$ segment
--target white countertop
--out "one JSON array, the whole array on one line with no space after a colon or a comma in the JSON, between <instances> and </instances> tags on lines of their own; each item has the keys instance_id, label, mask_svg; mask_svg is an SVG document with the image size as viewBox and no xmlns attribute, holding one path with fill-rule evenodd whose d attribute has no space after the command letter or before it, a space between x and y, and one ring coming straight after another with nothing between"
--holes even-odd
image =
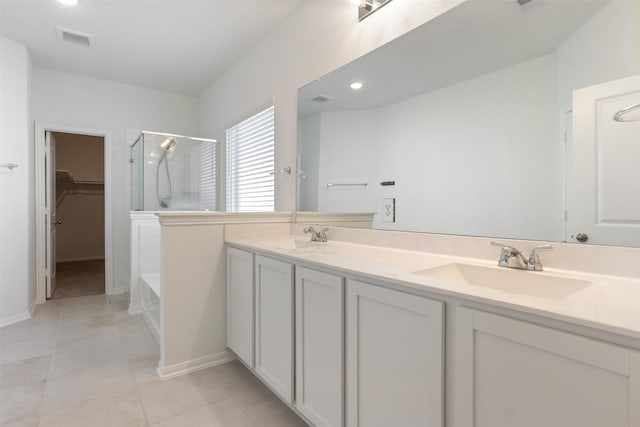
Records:
<instances>
[{"instance_id":1,"label":"white countertop","mask_svg":"<svg viewBox=\"0 0 640 427\"><path fill-rule=\"evenodd\" d=\"M587 281L591 283L567 295L546 297L522 294L449 280L445 280L414 274L418 271L454 263L488 267L504 270L497 266L497 260L492 262L484 260L356 244L334 241L324 244L310 244L308 240L295 237L274 239L246 238L225 240L231 245L267 254L273 254L310 265L332 269L348 274L380 280L409 288L485 303L595 328L633 338L640 339L640 280L607 275L587 274L582 272L547 268L542 272L534 272L508 269L524 275L549 276Z\"/></svg>"}]
</instances>

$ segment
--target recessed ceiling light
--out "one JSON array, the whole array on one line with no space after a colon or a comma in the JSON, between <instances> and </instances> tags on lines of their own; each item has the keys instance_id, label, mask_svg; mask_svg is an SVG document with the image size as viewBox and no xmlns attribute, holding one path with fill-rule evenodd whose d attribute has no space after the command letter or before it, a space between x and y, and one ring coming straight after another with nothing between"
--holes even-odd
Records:
<instances>
[{"instance_id":1,"label":"recessed ceiling light","mask_svg":"<svg viewBox=\"0 0 640 427\"><path fill-rule=\"evenodd\" d=\"M78 4L78 0L57 0L61 3L65 5L72 6L76 5Z\"/></svg>"},{"instance_id":2,"label":"recessed ceiling light","mask_svg":"<svg viewBox=\"0 0 640 427\"><path fill-rule=\"evenodd\" d=\"M362 88L363 86L364 85L360 82L354 82L350 84L351 89L356 90L358 90Z\"/></svg>"}]
</instances>

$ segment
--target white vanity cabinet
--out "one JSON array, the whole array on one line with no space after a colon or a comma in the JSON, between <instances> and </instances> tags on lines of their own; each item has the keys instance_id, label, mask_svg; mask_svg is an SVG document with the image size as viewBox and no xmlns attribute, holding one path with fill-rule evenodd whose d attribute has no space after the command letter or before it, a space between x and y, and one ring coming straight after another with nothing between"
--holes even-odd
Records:
<instances>
[{"instance_id":1,"label":"white vanity cabinet","mask_svg":"<svg viewBox=\"0 0 640 427\"><path fill-rule=\"evenodd\" d=\"M227 346L248 366L254 367L254 278L253 271L254 255L250 252L228 247L227 252Z\"/></svg>"},{"instance_id":2,"label":"white vanity cabinet","mask_svg":"<svg viewBox=\"0 0 640 427\"><path fill-rule=\"evenodd\" d=\"M398 427L442 426L444 403L444 336L444 303L423 297L409 294L354 280L349 280L346 289L346 387L347 427L393 426Z\"/></svg>"},{"instance_id":3,"label":"white vanity cabinet","mask_svg":"<svg viewBox=\"0 0 640 427\"><path fill-rule=\"evenodd\" d=\"M288 402L293 402L293 352L294 333L293 304L293 265L288 263L258 255L255 255L255 371L272 389Z\"/></svg>"},{"instance_id":4,"label":"white vanity cabinet","mask_svg":"<svg viewBox=\"0 0 640 427\"><path fill-rule=\"evenodd\" d=\"M296 408L317 427L339 427L343 425L344 379L344 344L344 279L339 276L302 267L296 267L295 299L296 329Z\"/></svg>"},{"instance_id":5,"label":"white vanity cabinet","mask_svg":"<svg viewBox=\"0 0 640 427\"><path fill-rule=\"evenodd\" d=\"M513 319L471 309L459 307L456 316L456 359L453 366L457 380L455 397L460 426L613 426L640 426L640 354L630 349Z\"/></svg>"}]
</instances>

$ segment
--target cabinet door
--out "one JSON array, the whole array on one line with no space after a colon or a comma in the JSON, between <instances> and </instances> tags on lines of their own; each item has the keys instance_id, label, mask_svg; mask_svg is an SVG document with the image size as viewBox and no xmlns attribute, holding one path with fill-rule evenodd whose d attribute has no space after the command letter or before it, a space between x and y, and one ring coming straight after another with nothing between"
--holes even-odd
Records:
<instances>
[{"instance_id":1,"label":"cabinet door","mask_svg":"<svg viewBox=\"0 0 640 427\"><path fill-rule=\"evenodd\" d=\"M443 426L443 322L444 305L440 302L356 281L348 281L346 313L347 325L346 335L347 357L346 361L347 425L365 427L398 427Z\"/></svg>"},{"instance_id":2,"label":"cabinet door","mask_svg":"<svg viewBox=\"0 0 640 427\"><path fill-rule=\"evenodd\" d=\"M254 293L253 254L248 252L228 247L227 252L227 346L242 360L249 366L254 367Z\"/></svg>"},{"instance_id":3,"label":"cabinet door","mask_svg":"<svg viewBox=\"0 0 640 427\"><path fill-rule=\"evenodd\" d=\"M255 260L255 305L255 370L260 377L288 402L293 402L293 266L287 263L256 255Z\"/></svg>"},{"instance_id":4,"label":"cabinet door","mask_svg":"<svg viewBox=\"0 0 640 427\"><path fill-rule=\"evenodd\" d=\"M296 308L296 406L315 426L343 426L343 326L343 277L299 267L296 270L296 284L295 288Z\"/></svg>"},{"instance_id":5,"label":"cabinet door","mask_svg":"<svg viewBox=\"0 0 640 427\"><path fill-rule=\"evenodd\" d=\"M625 348L524 322L465 308L458 308L456 328L457 332L455 372L457 377L456 392L456 413L461 417L455 424L459 426L584 426L640 426L640 354Z\"/></svg>"}]
</instances>

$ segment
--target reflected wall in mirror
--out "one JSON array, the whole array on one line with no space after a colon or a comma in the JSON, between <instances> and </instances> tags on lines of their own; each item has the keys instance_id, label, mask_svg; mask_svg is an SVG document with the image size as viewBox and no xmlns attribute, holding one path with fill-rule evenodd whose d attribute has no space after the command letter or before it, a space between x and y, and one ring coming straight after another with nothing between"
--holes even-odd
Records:
<instances>
[{"instance_id":1,"label":"reflected wall in mirror","mask_svg":"<svg viewBox=\"0 0 640 427\"><path fill-rule=\"evenodd\" d=\"M375 212L374 228L379 229L553 241L575 241L578 233L594 235L587 243L640 246L640 122L618 123L608 116L610 110L640 103L640 79L628 76L640 75L640 2L612 0L547 0L525 10L514 1L468 0L439 17L299 90L298 100L298 165L306 177L298 179L298 210L326 212ZM583 141L574 141L574 92L586 91L579 114L600 114L606 135L591 144L607 156L605 170L601 158L585 158ZM383 200L394 197L396 203L395 222L383 222ZM606 96L594 89L608 82L616 88L609 103L603 108ZM618 229L618 233L591 233L606 221ZM581 197L592 197L586 205L572 202ZM591 180L576 191L576 180ZM350 83L362 82L361 90L350 89ZM574 171L591 170L575 179ZM382 181L395 181L395 185L380 186ZM357 183L365 185L326 186ZM576 121L589 122L591 116ZM571 211L580 204L582 211Z\"/></svg>"}]
</instances>

